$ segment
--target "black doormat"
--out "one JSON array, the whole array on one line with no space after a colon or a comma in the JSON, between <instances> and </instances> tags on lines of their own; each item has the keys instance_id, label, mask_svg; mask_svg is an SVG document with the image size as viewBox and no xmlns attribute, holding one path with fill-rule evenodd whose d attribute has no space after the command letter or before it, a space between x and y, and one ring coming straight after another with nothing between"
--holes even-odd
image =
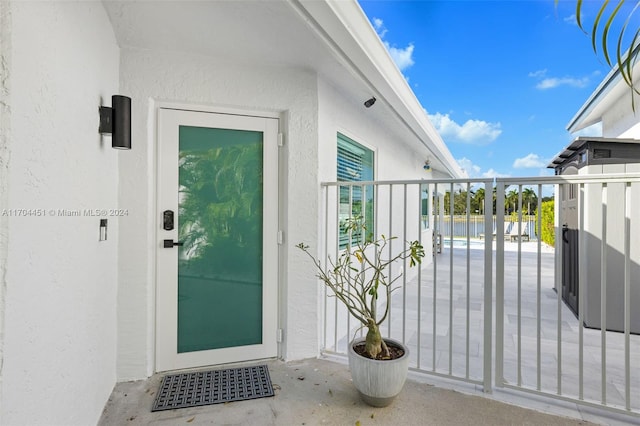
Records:
<instances>
[{"instance_id":1,"label":"black doormat","mask_svg":"<svg viewBox=\"0 0 640 426\"><path fill-rule=\"evenodd\" d=\"M163 378L159 391L151 411L157 411L200 406L273 396L274 394L267 365L257 366L168 375Z\"/></svg>"}]
</instances>

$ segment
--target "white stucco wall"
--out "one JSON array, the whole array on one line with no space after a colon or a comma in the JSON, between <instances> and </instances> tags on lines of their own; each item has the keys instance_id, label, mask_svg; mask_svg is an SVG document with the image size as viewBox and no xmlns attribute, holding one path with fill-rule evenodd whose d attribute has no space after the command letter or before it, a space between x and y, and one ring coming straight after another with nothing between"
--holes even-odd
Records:
<instances>
[{"instance_id":1,"label":"white stucco wall","mask_svg":"<svg viewBox=\"0 0 640 426\"><path fill-rule=\"evenodd\" d=\"M133 213L120 229L120 283L118 299L118 375L121 380L142 377L152 373L154 368L155 252L157 244L155 232L155 101L185 102L206 107L230 107L252 111L277 112L281 117L281 128L286 140L281 156L281 171L284 188L283 226L286 243L282 246L280 323L286 334L280 355L287 360L315 356L318 349L316 324L317 312L317 296L308 289L314 278L300 261L302 254L292 249L294 243L301 240L316 241L317 195L318 178L315 160L318 146L316 76L309 72L265 66L261 64L229 64L214 58L181 53L144 50L128 48L122 50L120 76L122 92L132 97L133 126L132 131L134 148L129 156L123 157L120 166L120 203Z\"/></svg>"},{"instance_id":2,"label":"white stucco wall","mask_svg":"<svg viewBox=\"0 0 640 426\"><path fill-rule=\"evenodd\" d=\"M118 48L107 16L100 2L2 2L2 66L6 73L2 89L2 103L9 106L2 112L2 166L9 165L1 180L2 206L11 216L2 218L1 282L2 354L0 377L0 424L47 424L84 425L96 423L115 383L116 307L118 222L127 220L109 217L108 241L98 242L100 217L61 217L57 209L117 209L118 158L129 154L111 149L109 140L102 142L98 130L98 106L110 104L110 97L118 92ZM16 216L16 209L30 209L35 216Z\"/></svg>"},{"instance_id":3,"label":"white stucco wall","mask_svg":"<svg viewBox=\"0 0 640 426\"><path fill-rule=\"evenodd\" d=\"M130 155L122 158L120 164L120 204L131 212L129 220L120 227L120 257L118 308L118 378L122 380L144 377L154 372L155 290L156 213L155 209L156 107L161 102L187 103L197 108L275 112L281 116L281 129L285 136L285 145L281 153L282 227L285 231L285 244L281 247L280 322L286 336L279 355L285 360L316 356L318 352L318 295L311 265L293 245L301 241L313 246L318 246L319 181L335 180L336 166L336 132L340 131L376 149L377 163L377 178L414 179L424 176L422 166L426 155L396 143L406 135L391 132L373 118L367 118L359 101L349 101L315 74L306 71L255 64L226 63L220 59L184 53L122 48L120 69L121 92L133 98L133 149Z\"/></svg>"},{"instance_id":4,"label":"white stucco wall","mask_svg":"<svg viewBox=\"0 0 640 426\"><path fill-rule=\"evenodd\" d=\"M429 154L426 148L421 151L409 147L410 139L407 131L400 122L394 123L395 127L386 126L380 122L374 111L385 107L379 103L374 104L369 110L363 106L363 99L347 98L324 79L319 79L318 84L319 97L320 143L323 148L320 153L320 181L336 181L336 133L340 132L360 143L372 147L376 154L376 179L380 180L425 179L431 177L423 169L424 162ZM383 111L384 115L392 115Z\"/></svg>"},{"instance_id":5,"label":"white stucco wall","mask_svg":"<svg viewBox=\"0 0 640 426\"><path fill-rule=\"evenodd\" d=\"M337 178L337 132L341 133L374 151L375 161L375 180L415 180L432 178L432 173L424 171L423 166L430 153L425 146L421 148L415 138L400 122L394 123L387 118L393 114L384 110L384 105L374 104L368 111L363 105L361 99L351 99L346 97L321 78L319 82L319 103L320 141L319 165L320 181L334 182ZM392 229L388 225L388 212L386 208L389 204L388 187L381 187L377 204L379 212L377 234L393 235L401 238L404 231L404 219L400 216L404 209L404 187L398 184L393 190L393 203L394 207ZM409 215L418 211L417 193L418 185L407 186L407 211ZM417 217L411 217L407 223L407 239L417 239ZM426 252L426 260L431 260L431 230L427 230L422 236ZM380 114L385 117L385 123L380 122Z\"/></svg>"}]
</instances>

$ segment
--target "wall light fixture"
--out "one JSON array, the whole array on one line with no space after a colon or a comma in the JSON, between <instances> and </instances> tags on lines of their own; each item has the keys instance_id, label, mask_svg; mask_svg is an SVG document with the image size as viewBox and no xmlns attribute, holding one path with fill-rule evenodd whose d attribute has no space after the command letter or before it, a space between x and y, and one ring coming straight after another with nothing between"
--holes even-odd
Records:
<instances>
[{"instance_id":1,"label":"wall light fixture","mask_svg":"<svg viewBox=\"0 0 640 426\"><path fill-rule=\"evenodd\" d=\"M118 149L131 149L131 98L119 95L112 95L112 107L99 106L99 113L100 119L99 132L104 135L107 134L112 134L112 147Z\"/></svg>"}]
</instances>

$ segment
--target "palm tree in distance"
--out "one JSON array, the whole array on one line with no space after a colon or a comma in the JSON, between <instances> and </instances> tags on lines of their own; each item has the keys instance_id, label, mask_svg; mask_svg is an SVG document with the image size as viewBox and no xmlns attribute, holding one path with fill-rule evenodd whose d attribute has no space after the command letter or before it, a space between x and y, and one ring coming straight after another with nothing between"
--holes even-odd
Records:
<instances>
[{"instance_id":1,"label":"palm tree in distance","mask_svg":"<svg viewBox=\"0 0 640 426\"><path fill-rule=\"evenodd\" d=\"M527 187L522 190L522 202L527 204L527 215L531 215L531 205L534 204L534 210L537 204L537 196L534 190L530 188Z\"/></svg>"},{"instance_id":2,"label":"palm tree in distance","mask_svg":"<svg viewBox=\"0 0 640 426\"><path fill-rule=\"evenodd\" d=\"M479 213L482 214L483 212L484 203L485 195L485 190L484 188L480 188L475 191L474 196L474 202L478 204Z\"/></svg>"},{"instance_id":3,"label":"palm tree in distance","mask_svg":"<svg viewBox=\"0 0 640 426\"><path fill-rule=\"evenodd\" d=\"M510 205L514 208L510 211L508 211L505 213L515 212L517 211L517 207L516 205L518 201L518 191L514 189L512 190L511 190L507 193L506 197L507 211L508 209L509 204Z\"/></svg>"}]
</instances>

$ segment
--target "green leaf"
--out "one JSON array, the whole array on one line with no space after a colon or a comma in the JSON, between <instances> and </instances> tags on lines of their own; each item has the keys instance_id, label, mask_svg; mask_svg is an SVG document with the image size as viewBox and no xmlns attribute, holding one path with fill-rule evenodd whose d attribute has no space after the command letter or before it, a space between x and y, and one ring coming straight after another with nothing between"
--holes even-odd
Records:
<instances>
[{"instance_id":1,"label":"green leaf","mask_svg":"<svg viewBox=\"0 0 640 426\"><path fill-rule=\"evenodd\" d=\"M576 9L576 21L579 28L586 34L586 32L583 27L582 25L581 18L582 0L577 0ZM559 0L556 0L556 7L557 5Z\"/></svg>"},{"instance_id":2,"label":"green leaf","mask_svg":"<svg viewBox=\"0 0 640 426\"><path fill-rule=\"evenodd\" d=\"M600 8L594 21L593 26L591 32L591 36L592 48L597 55L597 32L599 23L609 2L609 0L605 0L603 4Z\"/></svg>"},{"instance_id":3,"label":"green leaf","mask_svg":"<svg viewBox=\"0 0 640 426\"><path fill-rule=\"evenodd\" d=\"M624 0L619 0L618 4L612 13L607 21L603 30L602 38L603 54L608 65L612 66L610 58L608 52L608 35L611 25L613 22L622 5L624 4Z\"/></svg>"},{"instance_id":4,"label":"green leaf","mask_svg":"<svg viewBox=\"0 0 640 426\"><path fill-rule=\"evenodd\" d=\"M605 0L599 8L590 32L592 49L596 55L599 55L598 45L601 46L603 58L610 67L616 67L625 83L632 90L631 99L631 103L632 109L635 113L635 94L640 94L640 90L636 88L633 79L633 68L640 53L640 46L638 46L640 39L640 29L636 30L630 44L625 45L624 41L626 32L631 22L632 17L640 5L640 2L636 2L632 10L628 13L624 22L620 28L617 38L615 57L617 62L613 65L612 56L609 50L609 40L610 32L617 26L615 21L621 19L620 12L626 0L618 0L614 9L610 13L607 10L610 0ZM576 0L576 20L579 28L586 33L582 12L584 3L583 0ZM555 0L556 9L560 0ZM600 43L597 42L600 37Z\"/></svg>"}]
</instances>

